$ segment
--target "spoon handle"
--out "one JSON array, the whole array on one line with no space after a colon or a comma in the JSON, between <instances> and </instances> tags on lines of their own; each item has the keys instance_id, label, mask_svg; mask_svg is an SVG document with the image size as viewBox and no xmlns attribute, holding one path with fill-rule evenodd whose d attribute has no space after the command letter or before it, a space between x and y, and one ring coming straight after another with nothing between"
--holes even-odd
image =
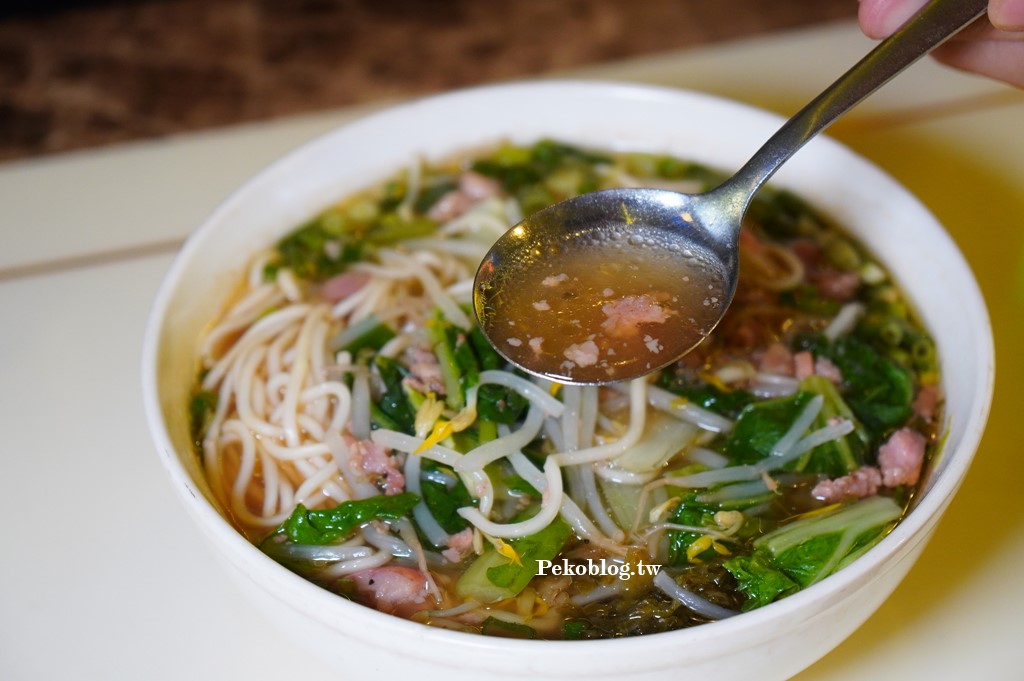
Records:
<instances>
[{"instance_id":1,"label":"spoon handle","mask_svg":"<svg viewBox=\"0 0 1024 681\"><path fill-rule=\"evenodd\" d=\"M893 34L882 42L782 126L731 179L713 192L727 194L729 203L738 216L742 215L753 194L787 160L808 141L846 112L907 67L939 45L986 11L987 0L933 0Z\"/></svg>"}]
</instances>

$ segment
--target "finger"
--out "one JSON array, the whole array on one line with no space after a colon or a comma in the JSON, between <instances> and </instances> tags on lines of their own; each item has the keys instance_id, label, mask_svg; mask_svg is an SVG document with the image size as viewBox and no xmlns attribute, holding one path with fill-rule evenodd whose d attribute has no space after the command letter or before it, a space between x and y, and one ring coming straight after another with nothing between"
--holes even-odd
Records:
<instances>
[{"instance_id":1,"label":"finger","mask_svg":"<svg viewBox=\"0 0 1024 681\"><path fill-rule=\"evenodd\" d=\"M989 17L993 25L998 29L1006 31L1024 32L1024 0L990 0L989 7Z\"/></svg>"},{"instance_id":2,"label":"finger","mask_svg":"<svg viewBox=\"0 0 1024 681\"><path fill-rule=\"evenodd\" d=\"M1020 87L1024 88L1024 42L995 41L977 42L963 42L959 41L946 43L935 50L932 54L939 61L953 67L987 76Z\"/></svg>"},{"instance_id":3,"label":"finger","mask_svg":"<svg viewBox=\"0 0 1024 681\"><path fill-rule=\"evenodd\" d=\"M892 33L910 18L925 4L925 0L861 0L858 13L858 18L863 32L871 38L880 39L886 37Z\"/></svg>"}]
</instances>

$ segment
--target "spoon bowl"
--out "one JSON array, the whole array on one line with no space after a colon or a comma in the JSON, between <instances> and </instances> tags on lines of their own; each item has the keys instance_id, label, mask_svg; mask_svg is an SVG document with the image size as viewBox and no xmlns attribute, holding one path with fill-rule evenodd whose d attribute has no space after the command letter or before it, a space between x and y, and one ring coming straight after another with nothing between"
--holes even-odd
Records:
<instances>
[{"instance_id":1,"label":"spoon bowl","mask_svg":"<svg viewBox=\"0 0 1024 681\"><path fill-rule=\"evenodd\" d=\"M662 189L613 189L589 193L541 210L506 233L490 251L477 272L474 301L479 322L504 357L530 372L565 383L596 384L617 381L664 367L699 344L715 327L734 295L737 279L735 235L707 229L707 221L699 219L708 195L688 195ZM589 330L601 329L599 342Z\"/></svg>"},{"instance_id":2,"label":"spoon bowl","mask_svg":"<svg viewBox=\"0 0 1024 681\"><path fill-rule=\"evenodd\" d=\"M527 372L567 384L598 384L622 381L646 375L684 356L713 331L732 301L738 278L738 251L741 222L755 192L804 144L884 84L986 11L987 0L933 0L783 125L730 179L706 193L692 195L653 189L617 189L587 193L541 210L514 226L495 242L481 263L474 282L474 308L480 327L499 353Z\"/></svg>"}]
</instances>

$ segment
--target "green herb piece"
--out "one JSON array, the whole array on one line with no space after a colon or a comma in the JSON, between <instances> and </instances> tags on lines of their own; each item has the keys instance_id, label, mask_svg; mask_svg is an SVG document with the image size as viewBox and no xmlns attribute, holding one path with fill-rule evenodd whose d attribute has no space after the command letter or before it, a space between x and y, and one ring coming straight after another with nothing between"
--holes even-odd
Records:
<instances>
[{"instance_id":1,"label":"green herb piece","mask_svg":"<svg viewBox=\"0 0 1024 681\"><path fill-rule=\"evenodd\" d=\"M405 368L395 360L378 354L374 359L374 363L383 383L383 391L379 400L375 406L391 421L395 424L396 429L411 435L415 432L415 412L405 391L402 380L407 372Z\"/></svg>"},{"instance_id":2,"label":"green herb piece","mask_svg":"<svg viewBox=\"0 0 1024 681\"><path fill-rule=\"evenodd\" d=\"M801 284L792 289L781 293L779 299L781 304L791 306L808 313L824 317L833 317L839 312L841 305L838 301L823 296L817 287L810 284Z\"/></svg>"},{"instance_id":3,"label":"green herb piece","mask_svg":"<svg viewBox=\"0 0 1024 681\"><path fill-rule=\"evenodd\" d=\"M360 259L362 255L362 246L358 238L346 230L344 220L338 213L326 213L287 235L277 243L278 258L267 266L264 275L271 278L281 266L290 269L298 278L321 281L344 271L349 264Z\"/></svg>"},{"instance_id":4,"label":"green herb piece","mask_svg":"<svg viewBox=\"0 0 1024 681\"><path fill-rule=\"evenodd\" d=\"M429 460L424 460L421 465L423 472L434 470L443 472L451 481L449 485L421 474L421 493L428 510L441 527L449 534L456 534L470 525L458 512L459 508L473 505L474 501L461 479L448 467Z\"/></svg>"},{"instance_id":5,"label":"green herb piece","mask_svg":"<svg viewBox=\"0 0 1024 681\"><path fill-rule=\"evenodd\" d=\"M197 448L201 448L203 439L216 410L218 399L217 393L206 390L199 390L192 395L189 406L190 424L190 430L193 443Z\"/></svg>"},{"instance_id":6,"label":"green herb piece","mask_svg":"<svg viewBox=\"0 0 1024 681\"><path fill-rule=\"evenodd\" d=\"M491 616L484 620L481 629L481 633L485 635L519 639L537 639L538 635L536 630L528 625L505 621Z\"/></svg>"},{"instance_id":7,"label":"green herb piece","mask_svg":"<svg viewBox=\"0 0 1024 681\"><path fill-rule=\"evenodd\" d=\"M583 640L585 634L587 630L587 622L580 620L568 620L563 623L562 634L564 640Z\"/></svg>"},{"instance_id":8,"label":"green herb piece","mask_svg":"<svg viewBox=\"0 0 1024 681\"><path fill-rule=\"evenodd\" d=\"M349 535L361 525L376 519L398 519L407 515L420 499L416 494L407 492L389 496L379 496L353 501L344 502L333 508L321 510L309 510L301 503L274 533L283 532L293 542L301 544L322 545L332 543Z\"/></svg>"}]
</instances>

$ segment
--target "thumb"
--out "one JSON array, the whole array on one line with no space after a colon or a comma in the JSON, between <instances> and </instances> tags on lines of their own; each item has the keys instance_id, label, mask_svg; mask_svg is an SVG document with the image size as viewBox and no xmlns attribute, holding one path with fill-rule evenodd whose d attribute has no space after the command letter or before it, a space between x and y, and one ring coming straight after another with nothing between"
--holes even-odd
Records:
<instances>
[{"instance_id":1,"label":"thumb","mask_svg":"<svg viewBox=\"0 0 1024 681\"><path fill-rule=\"evenodd\" d=\"M996 28L1003 31L1024 31L1024 0L989 0L989 19Z\"/></svg>"}]
</instances>

